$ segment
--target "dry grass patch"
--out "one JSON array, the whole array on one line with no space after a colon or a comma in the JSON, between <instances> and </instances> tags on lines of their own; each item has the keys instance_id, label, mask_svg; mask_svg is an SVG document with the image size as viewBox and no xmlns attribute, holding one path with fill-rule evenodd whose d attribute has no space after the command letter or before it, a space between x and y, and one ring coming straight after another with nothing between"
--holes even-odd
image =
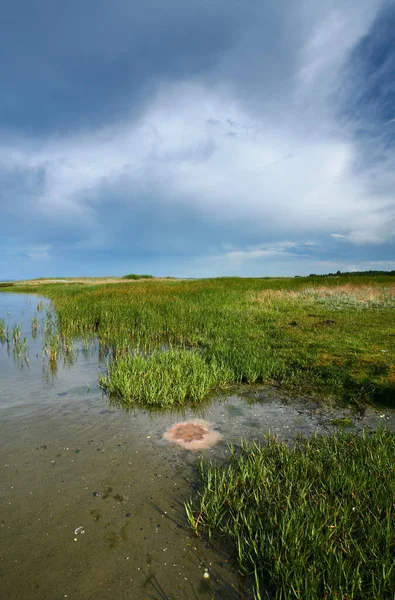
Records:
<instances>
[{"instance_id":1,"label":"dry grass patch","mask_svg":"<svg viewBox=\"0 0 395 600\"><path fill-rule=\"evenodd\" d=\"M375 284L367 285L363 285L343 284L334 286L305 287L298 290L264 290L249 294L249 300L265 304L270 304L277 301L284 302L302 301L311 303L318 301L329 302L332 306L340 308L342 305L363 307L364 306L368 307L395 306L395 284L390 284L386 286L380 286Z\"/></svg>"}]
</instances>

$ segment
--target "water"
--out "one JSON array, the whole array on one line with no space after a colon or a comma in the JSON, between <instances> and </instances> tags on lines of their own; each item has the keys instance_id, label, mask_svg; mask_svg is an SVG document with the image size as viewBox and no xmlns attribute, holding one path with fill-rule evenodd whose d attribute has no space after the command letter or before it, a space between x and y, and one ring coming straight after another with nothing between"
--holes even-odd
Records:
<instances>
[{"instance_id":1,"label":"water","mask_svg":"<svg viewBox=\"0 0 395 600\"><path fill-rule=\"evenodd\" d=\"M362 416L306 398L292 398L276 389L267 387L235 388L194 411L153 413L142 410L127 410L110 404L97 385L99 364L97 348L85 353L81 344L76 362L68 366L59 361L56 374L52 374L42 356L42 340L31 338L31 320L40 297L3 293L0 297L0 318L5 318L10 327L15 323L22 324L22 336L28 337L28 361L15 357L6 344L0 345L0 478L1 525L0 556L0 596L12 599L143 599L238 599L251 597L224 549L220 553L190 534L182 504L193 494L199 455L162 442L163 432L176 421L198 416L216 424L225 440L202 454L207 458L220 461L229 453L227 443L239 443L241 438L262 441L268 430L289 441L297 431L311 434L332 431L331 419L351 416L353 430L384 424L395 430L395 412L369 410ZM74 533L81 526L85 533ZM204 578L205 568L209 573L209 579Z\"/></svg>"}]
</instances>

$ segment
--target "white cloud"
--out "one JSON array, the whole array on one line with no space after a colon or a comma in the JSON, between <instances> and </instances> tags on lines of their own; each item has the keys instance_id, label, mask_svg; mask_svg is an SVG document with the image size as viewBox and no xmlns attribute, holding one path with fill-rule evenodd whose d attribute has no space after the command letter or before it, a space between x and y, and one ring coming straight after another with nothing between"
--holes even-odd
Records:
<instances>
[{"instance_id":1,"label":"white cloud","mask_svg":"<svg viewBox=\"0 0 395 600\"><path fill-rule=\"evenodd\" d=\"M37 245L35 246L30 246L25 248L25 253L28 258L32 260L46 260L50 258L50 252L51 246L47 245Z\"/></svg>"},{"instance_id":2,"label":"white cloud","mask_svg":"<svg viewBox=\"0 0 395 600\"><path fill-rule=\"evenodd\" d=\"M368 29L377 13L381 1L373 0L360 0L357 4L343 0L341 3L332 2L332 7L322 13L315 26L310 37L306 41L302 54L302 64L298 74L298 81L301 89L306 93L312 92L312 88L318 85L326 91L335 84L339 71L348 53Z\"/></svg>"},{"instance_id":3,"label":"white cloud","mask_svg":"<svg viewBox=\"0 0 395 600\"><path fill-rule=\"evenodd\" d=\"M209 259L211 263L220 263L237 270L247 262L252 261L261 261L269 258L274 261L285 258L288 260L298 256L291 251L306 245L295 242L287 241L282 241L263 245L240 250L241 249L234 249L226 251L221 254L212 256Z\"/></svg>"},{"instance_id":4,"label":"white cloud","mask_svg":"<svg viewBox=\"0 0 395 600\"><path fill-rule=\"evenodd\" d=\"M351 141L345 140L341 134L318 138L308 133L303 137L296 131L264 119L254 120L222 90L210 90L201 86L183 84L163 89L137 124L133 122L118 128L108 128L93 134L48 141L44 146L32 148L31 142L23 146L10 144L0 148L0 164L10 169L42 170L45 175L42 190L36 201L36 211L49 219L62 220L65 224L94 227L101 200L98 190L105 183L110 186L121 178L143 186L148 181L157 181L174 203L193 203L208 214L223 220L248 219L262 223L262 231L277 231L280 236L293 232L328 232L337 226L343 229L346 223L362 223L348 238L353 241L359 241L358 232L372 229L372 211L386 204L387 199L371 198L364 189L364 181L353 174L354 147ZM211 118L220 122L214 127L206 122ZM376 215L374 227L380 227L380 215ZM226 135L232 130L232 139Z\"/></svg>"}]
</instances>

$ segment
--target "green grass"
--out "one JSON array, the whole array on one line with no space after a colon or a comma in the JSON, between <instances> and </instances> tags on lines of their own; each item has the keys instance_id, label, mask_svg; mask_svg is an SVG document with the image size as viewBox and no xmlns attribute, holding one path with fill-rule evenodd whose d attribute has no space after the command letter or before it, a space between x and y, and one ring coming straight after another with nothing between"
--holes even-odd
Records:
<instances>
[{"instance_id":1,"label":"green grass","mask_svg":"<svg viewBox=\"0 0 395 600\"><path fill-rule=\"evenodd\" d=\"M212 388L239 383L275 382L297 393L311 393L338 398L346 402L395 405L395 288L393 276L378 275L374 277L361 276L255 279L227 278L190 281L139 280L132 283L83 284L47 283L12 287L12 291L33 291L48 296L56 309L59 340L82 339L99 339L103 353L111 357L108 375L101 382L108 392L131 403L166 405L188 401L199 402Z\"/></svg>"},{"instance_id":2,"label":"green grass","mask_svg":"<svg viewBox=\"0 0 395 600\"><path fill-rule=\"evenodd\" d=\"M176 404L182 404L187 400L198 402L214 387L226 383L229 379L230 375L225 367L213 361L209 363L203 359L200 353L177 349L170 349L164 352L157 350L147 356L137 353L133 353L122 356L109 365L107 376L100 376L100 385L108 392L110 396L121 397L126 404L133 404L170 406Z\"/></svg>"},{"instance_id":3,"label":"green grass","mask_svg":"<svg viewBox=\"0 0 395 600\"><path fill-rule=\"evenodd\" d=\"M337 419L332 419L330 422L331 425L336 426L343 429L346 428L350 427L354 424L350 418L335 418Z\"/></svg>"},{"instance_id":4,"label":"green grass","mask_svg":"<svg viewBox=\"0 0 395 600\"><path fill-rule=\"evenodd\" d=\"M153 275L145 274L136 274L132 273L130 274L125 275L121 278L126 279L132 280L147 279L152 279L153 277Z\"/></svg>"},{"instance_id":5,"label":"green grass","mask_svg":"<svg viewBox=\"0 0 395 600\"><path fill-rule=\"evenodd\" d=\"M240 450L233 449L229 463L223 465L201 464L202 486L198 498L186 505L187 515L193 529L232 549L240 571L254 579L256 598L264 598L268 589L275 600L296 599L392 600L395 588L395 435L383 430L361 435L338 433L326 437L298 438L292 449L272 437L267 437L267 444L261 447L254 443L243 443Z\"/></svg>"}]
</instances>

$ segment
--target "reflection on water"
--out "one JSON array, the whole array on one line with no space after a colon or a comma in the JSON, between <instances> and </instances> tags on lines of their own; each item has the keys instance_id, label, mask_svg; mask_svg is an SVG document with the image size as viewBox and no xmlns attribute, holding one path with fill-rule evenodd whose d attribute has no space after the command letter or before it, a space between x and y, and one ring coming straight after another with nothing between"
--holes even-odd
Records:
<instances>
[{"instance_id":1,"label":"reflection on water","mask_svg":"<svg viewBox=\"0 0 395 600\"><path fill-rule=\"evenodd\" d=\"M226 553L221 554L190 534L182 503L193 493L200 453L192 453L163 440L163 433L176 422L199 418L213 423L224 439L202 453L213 461L226 458L229 443L239 443L241 438L262 441L269 430L283 439L291 439L297 430L308 434L333 430L330 420L349 416L354 429L384 423L395 429L394 412L368 410L362 417L344 409L325 406L306 398L293 399L275 389L266 387L237 388L196 408L150 412L133 408L126 410L119 403L109 402L98 387L98 371L105 368L105 351L100 354L98 344L77 340L67 358L61 350L54 369L43 346L46 337L57 331L49 302L38 297L5 293L0 295L0 319L4 319L4 333L9 328L11 340L0 343L0 424L1 504L0 587L3 598L34 599L72 598L81 599L144 599L198 599L249 598L244 580L238 577ZM20 340L26 339L26 352L21 358L13 350L13 325L19 326L15 333Z\"/></svg>"}]
</instances>

